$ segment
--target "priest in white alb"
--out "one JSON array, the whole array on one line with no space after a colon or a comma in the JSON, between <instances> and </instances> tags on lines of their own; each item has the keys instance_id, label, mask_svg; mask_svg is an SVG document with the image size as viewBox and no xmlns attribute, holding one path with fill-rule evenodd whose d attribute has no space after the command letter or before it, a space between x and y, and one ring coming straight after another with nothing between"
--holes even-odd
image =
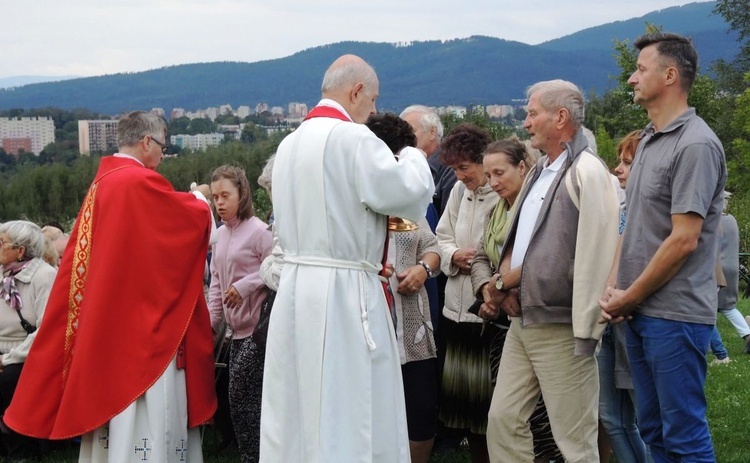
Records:
<instances>
[{"instance_id":1,"label":"priest in white alb","mask_svg":"<svg viewBox=\"0 0 750 463\"><path fill-rule=\"evenodd\" d=\"M389 306L379 274L385 245L388 214L416 221L422 218L435 190L425 156L416 149L406 150L397 161L386 145L363 124L374 111L380 85L373 69L358 56L346 55L337 59L326 72L322 86L323 98L294 133L288 136L278 148L272 179L275 222L284 257L279 289L272 311L267 344L261 425L261 462L266 463L360 463L401 463L409 461L408 437L399 358Z\"/></svg>"}]
</instances>

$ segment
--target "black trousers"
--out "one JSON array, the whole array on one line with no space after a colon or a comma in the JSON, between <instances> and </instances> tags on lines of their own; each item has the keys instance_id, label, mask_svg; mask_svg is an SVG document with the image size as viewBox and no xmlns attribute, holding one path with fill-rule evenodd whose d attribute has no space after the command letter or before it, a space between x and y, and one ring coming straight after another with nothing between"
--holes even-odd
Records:
<instances>
[{"instance_id":1,"label":"black trousers","mask_svg":"<svg viewBox=\"0 0 750 463\"><path fill-rule=\"evenodd\" d=\"M34 458L40 454L40 440L24 436L13 431L4 426L2 437L2 442L5 448L3 450L8 459L17 459ZM10 404L17 386L24 363L4 366L0 375L0 413L3 414Z\"/></svg>"}]
</instances>

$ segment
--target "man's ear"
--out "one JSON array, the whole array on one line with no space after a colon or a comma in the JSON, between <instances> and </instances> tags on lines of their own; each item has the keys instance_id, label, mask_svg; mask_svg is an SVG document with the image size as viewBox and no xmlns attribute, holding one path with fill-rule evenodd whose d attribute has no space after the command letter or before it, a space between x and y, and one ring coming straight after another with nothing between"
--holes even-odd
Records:
<instances>
[{"instance_id":1,"label":"man's ear","mask_svg":"<svg viewBox=\"0 0 750 463\"><path fill-rule=\"evenodd\" d=\"M356 102L357 98L360 95L358 94L364 91L364 84L362 83L357 83L357 84L353 86L350 92L350 100L352 103Z\"/></svg>"},{"instance_id":2,"label":"man's ear","mask_svg":"<svg viewBox=\"0 0 750 463\"><path fill-rule=\"evenodd\" d=\"M668 66L665 71L665 85L670 86L670 85L679 84L679 73L676 67L672 66Z\"/></svg>"},{"instance_id":3,"label":"man's ear","mask_svg":"<svg viewBox=\"0 0 750 463\"><path fill-rule=\"evenodd\" d=\"M564 127L568 122L570 118L570 114L566 108L559 108L556 114L556 125L559 129L560 128Z\"/></svg>"}]
</instances>

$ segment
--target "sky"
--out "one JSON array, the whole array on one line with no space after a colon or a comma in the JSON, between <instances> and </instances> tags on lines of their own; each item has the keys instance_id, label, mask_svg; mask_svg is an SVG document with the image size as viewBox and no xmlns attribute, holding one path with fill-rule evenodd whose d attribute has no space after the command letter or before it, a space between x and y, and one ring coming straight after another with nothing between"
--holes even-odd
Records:
<instances>
[{"instance_id":1,"label":"sky","mask_svg":"<svg viewBox=\"0 0 750 463\"><path fill-rule=\"evenodd\" d=\"M691 2L675 0L369 0L143 0L0 0L2 18L0 30L0 78L15 76L88 76L143 71L171 65L201 62L230 61L253 62L284 57L308 48L344 41L397 42L452 39L483 35L533 44L564 36L594 26L641 16L652 11Z\"/></svg>"}]
</instances>

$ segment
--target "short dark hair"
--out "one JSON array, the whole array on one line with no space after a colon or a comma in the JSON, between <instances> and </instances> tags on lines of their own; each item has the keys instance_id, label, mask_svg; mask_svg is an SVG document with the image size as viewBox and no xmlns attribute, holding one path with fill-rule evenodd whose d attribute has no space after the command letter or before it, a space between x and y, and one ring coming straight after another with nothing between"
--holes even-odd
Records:
<instances>
[{"instance_id":1,"label":"short dark hair","mask_svg":"<svg viewBox=\"0 0 750 463\"><path fill-rule=\"evenodd\" d=\"M255 216L252 198L252 193L245 172L241 167L229 165L222 165L214 170L211 176L211 183L225 179L233 183L237 187L239 194L239 201L237 215L240 222Z\"/></svg>"},{"instance_id":2,"label":"short dark hair","mask_svg":"<svg viewBox=\"0 0 750 463\"><path fill-rule=\"evenodd\" d=\"M682 88L687 92L691 88L696 76L698 63L698 56L691 39L684 36L672 33L660 32L641 35L634 41L634 46L640 51L651 45L656 45L656 49L661 57L665 58L672 63L668 63L677 67L679 74Z\"/></svg>"},{"instance_id":3,"label":"short dark hair","mask_svg":"<svg viewBox=\"0 0 750 463\"><path fill-rule=\"evenodd\" d=\"M501 153L506 155L510 163L514 166L518 166L522 163L524 163L528 169L533 165L530 155L527 150L526 147L517 136L513 135L510 137L495 141L489 144L485 150L482 156L492 154Z\"/></svg>"},{"instance_id":4,"label":"short dark hair","mask_svg":"<svg viewBox=\"0 0 750 463\"><path fill-rule=\"evenodd\" d=\"M370 116L365 124L377 137L384 141L391 151L395 154L402 150L406 146L417 147L417 139L411 126L404 120L392 113L379 113Z\"/></svg>"},{"instance_id":5,"label":"short dark hair","mask_svg":"<svg viewBox=\"0 0 750 463\"><path fill-rule=\"evenodd\" d=\"M441 143L440 148L440 160L441 164L449 166L468 161L478 164L482 163L483 154L491 140L489 133L484 129L472 123L461 123L453 128Z\"/></svg>"}]
</instances>

